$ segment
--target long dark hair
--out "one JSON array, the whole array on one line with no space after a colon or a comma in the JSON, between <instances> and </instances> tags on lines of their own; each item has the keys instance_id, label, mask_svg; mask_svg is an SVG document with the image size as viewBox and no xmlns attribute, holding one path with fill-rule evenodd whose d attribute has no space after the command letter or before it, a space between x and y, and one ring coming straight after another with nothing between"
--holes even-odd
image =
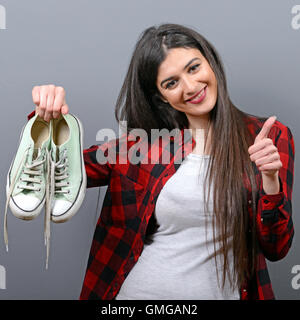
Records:
<instances>
[{"instance_id":1,"label":"long dark hair","mask_svg":"<svg viewBox=\"0 0 300 320\"><path fill-rule=\"evenodd\" d=\"M143 32L137 43L122 87L116 104L115 115L117 120L127 121L127 129L142 128L150 133L152 129L164 129L185 128L189 125L186 115L182 112L176 110L162 100L156 84L158 69L170 49L182 47L199 49L201 53L207 60L216 76L218 88L217 102L210 114L210 124L212 131L209 168L206 177L209 187L209 193L213 182L213 223L215 251L214 258L220 253L223 258L223 269L222 286L224 286L227 275L232 286L242 286L245 280L253 274L256 262L257 241L255 235L255 221L257 185L254 168L249 158L248 147L255 142L245 124L248 114L238 109L231 101L229 97L223 64L215 48L199 33L189 28L174 24L163 24L157 27L150 27ZM250 196L252 200L253 222L249 219L248 204L249 200L245 181L249 184L251 192ZM233 273L230 269L229 253L233 249ZM216 244L220 240L220 248L218 251ZM248 237L250 228L252 237ZM209 204L205 200L207 209Z\"/></svg>"}]
</instances>

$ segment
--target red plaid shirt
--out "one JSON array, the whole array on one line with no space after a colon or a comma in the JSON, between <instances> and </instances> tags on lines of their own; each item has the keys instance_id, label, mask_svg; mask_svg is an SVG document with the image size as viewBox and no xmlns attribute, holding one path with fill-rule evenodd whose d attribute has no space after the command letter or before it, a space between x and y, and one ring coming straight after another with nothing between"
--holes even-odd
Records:
<instances>
[{"instance_id":1,"label":"red plaid shirt","mask_svg":"<svg viewBox=\"0 0 300 320\"><path fill-rule=\"evenodd\" d=\"M91 147L83 151L88 181L88 187L108 186L100 216L95 231L80 299L113 299L117 294L124 280L137 261L142 252L148 223L155 208L155 204L160 192L164 185L180 166L180 161L193 149L195 142L191 136L181 134L172 139L173 148L168 147L170 141L165 142L163 138L148 144L147 152L143 155L149 160L133 165L135 153L129 154L129 162L127 158L127 151L131 150L136 140L130 135L122 139L112 140L101 145ZM257 196L257 205L256 226L259 249L255 274L240 290L241 299L245 300L252 299L275 299L271 284L265 258L271 261L282 259L287 253L291 245L294 233L292 218L292 193L294 166L294 141L290 130L277 120L268 134L277 148L283 165L279 172L280 192L274 195L268 195L264 193L260 171L256 169L257 180L260 186ZM246 120L246 125L254 138L259 133L264 121L250 115ZM99 154L111 156L108 150L116 149L116 161L108 161L104 164L99 163ZM252 203L248 200L249 215L252 216ZM251 191L245 183L250 199ZM161 159L171 159L165 161Z\"/></svg>"},{"instance_id":2,"label":"red plaid shirt","mask_svg":"<svg viewBox=\"0 0 300 320\"><path fill-rule=\"evenodd\" d=\"M182 160L194 147L195 142L191 137L187 139L185 134L183 139L173 139L175 149L166 148L162 139L162 145L157 141L151 144L145 156L149 163L133 164L129 161L124 161L124 157L121 149L129 150L135 142L127 140L128 145L123 147L118 139L105 143L100 146L94 146L84 151L85 166L88 178L88 187L95 187L108 185L100 217L97 224L92 244L86 273L80 299L113 299L117 294L124 280L142 253L147 225L154 210L156 201L163 186L176 171L180 164L175 160L181 157ZM294 162L294 143L292 135L289 129L277 120L269 135L277 147L283 165L279 172L280 184L280 192L275 195L268 195L264 193L260 172L256 170L257 177L260 184L257 200L257 214L256 219L257 237L259 245L258 261L254 277L247 282L244 287L240 289L241 299L275 299L268 272L265 258L274 261L281 259L286 255L291 245L294 233L292 218L292 193ZM99 164L97 160L97 151L104 152L112 147L117 147L116 164ZM248 117L246 122L249 129L254 138L258 134L264 122L255 117ZM149 161L155 156L159 159L170 156L170 164L163 164L161 160L153 164ZM252 215L252 205L249 199L249 214ZM250 196L252 190L248 190Z\"/></svg>"}]
</instances>

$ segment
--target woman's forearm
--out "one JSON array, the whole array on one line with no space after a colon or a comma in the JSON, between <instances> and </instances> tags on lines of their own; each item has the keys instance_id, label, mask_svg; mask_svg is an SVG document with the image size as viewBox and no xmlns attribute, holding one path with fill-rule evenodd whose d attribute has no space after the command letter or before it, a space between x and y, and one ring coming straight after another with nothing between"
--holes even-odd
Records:
<instances>
[{"instance_id":1,"label":"woman's forearm","mask_svg":"<svg viewBox=\"0 0 300 320\"><path fill-rule=\"evenodd\" d=\"M280 184L278 175L278 171L275 175L267 175L262 173L263 188L265 193L268 194L276 194L280 192Z\"/></svg>"}]
</instances>

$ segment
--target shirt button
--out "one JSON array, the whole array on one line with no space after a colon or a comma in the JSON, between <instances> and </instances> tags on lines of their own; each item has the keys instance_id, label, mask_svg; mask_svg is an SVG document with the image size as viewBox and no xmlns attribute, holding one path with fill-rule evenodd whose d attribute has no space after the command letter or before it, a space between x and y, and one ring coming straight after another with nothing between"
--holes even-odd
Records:
<instances>
[{"instance_id":1,"label":"shirt button","mask_svg":"<svg viewBox=\"0 0 300 320\"><path fill-rule=\"evenodd\" d=\"M251 204L252 204L252 200L249 200L248 203Z\"/></svg>"}]
</instances>

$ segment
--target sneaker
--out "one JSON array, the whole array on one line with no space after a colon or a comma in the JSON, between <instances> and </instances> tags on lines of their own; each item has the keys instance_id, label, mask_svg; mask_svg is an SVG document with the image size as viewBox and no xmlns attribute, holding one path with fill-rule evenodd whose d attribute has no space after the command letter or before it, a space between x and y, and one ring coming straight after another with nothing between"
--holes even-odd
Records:
<instances>
[{"instance_id":1,"label":"sneaker","mask_svg":"<svg viewBox=\"0 0 300 320\"><path fill-rule=\"evenodd\" d=\"M46 203L44 231L46 251L46 270L48 266L50 247L50 220L57 223L65 222L71 218L79 209L84 199L86 188L86 174L83 156L83 130L80 121L72 114L63 115L58 119L51 120L52 128L51 132L48 176L48 186L46 194Z\"/></svg>"},{"instance_id":2,"label":"sneaker","mask_svg":"<svg viewBox=\"0 0 300 320\"><path fill-rule=\"evenodd\" d=\"M50 175L51 219L53 222L60 223L69 220L79 209L84 199L86 188L86 174L83 157L83 131L82 126L78 118L70 114L63 115L58 119L52 120L52 135L50 149Z\"/></svg>"},{"instance_id":3,"label":"sneaker","mask_svg":"<svg viewBox=\"0 0 300 320\"><path fill-rule=\"evenodd\" d=\"M37 115L27 122L21 133L19 147L15 157L10 167L7 177L6 193L7 197L4 219L4 239L8 251L7 224L7 210L9 206L12 213L18 218L26 220L34 219L41 211L44 205L46 197L47 181L47 167L48 149L50 144L51 134L51 130L50 125Z\"/></svg>"}]
</instances>

